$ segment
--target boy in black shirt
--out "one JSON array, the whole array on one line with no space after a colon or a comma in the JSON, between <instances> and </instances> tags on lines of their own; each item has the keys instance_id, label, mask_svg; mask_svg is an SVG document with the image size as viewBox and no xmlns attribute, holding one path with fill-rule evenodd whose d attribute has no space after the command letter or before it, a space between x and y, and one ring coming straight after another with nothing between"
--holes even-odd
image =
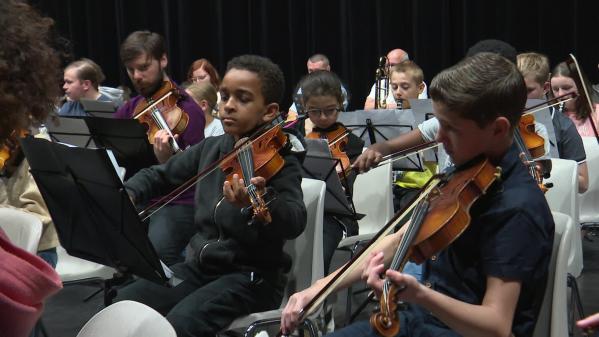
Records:
<instances>
[{"instance_id":1,"label":"boy in black shirt","mask_svg":"<svg viewBox=\"0 0 599 337\"><path fill-rule=\"evenodd\" d=\"M225 182L225 174L221 169L212 172L196 184L195 221L197 232L191 239L187 249L186 262L172 266L175 275L185 281L173 288L165 288L142 279L119 291L119 300L128 299L144 303L163 313L176 330L178 336L213 336L236 318L250 313L272 309L279 306L286 281L284 274L290 270L292 260L283 251L284 241L296 238L305 229L306 213L302 198L300 162L289 146L280 151L285 163L283 168L268 181L261 177L250 178L260 192L268 186L275 198L268 206L272 221L268 223L252 223L252 212L240 212L250 205L246 186L240 177L234 177L232 182ZM143 202L173 189L231 151L239 139L250 135L261 126L272 121L278 113L284 85L283 75L279 67L266 58L246 54L231 60L220 89L222 102L219 112L226 134L209 138L174 156L164 164L142 170L126 183L127 192L137 201Z\"/></svg>"}]
</instances>

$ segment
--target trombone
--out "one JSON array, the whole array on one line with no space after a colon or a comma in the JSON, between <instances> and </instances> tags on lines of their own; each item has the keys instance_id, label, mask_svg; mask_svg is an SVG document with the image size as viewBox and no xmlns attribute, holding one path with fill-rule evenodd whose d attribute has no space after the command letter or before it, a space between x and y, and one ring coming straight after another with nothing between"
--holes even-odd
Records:
<instances>
[{"instance_id":1,"label":"trombone","mask_svg":"<svg viewBox=\"0 0 599 337\"><path fill-rule=\"evenodd\" d=\"M375 77L375 96L374 109L386 109L387 105L386 100L389 93L389 71L388 60L386 56L381 56L379 60L379 65L376 70Z\"/></svg>"}]
</instances>

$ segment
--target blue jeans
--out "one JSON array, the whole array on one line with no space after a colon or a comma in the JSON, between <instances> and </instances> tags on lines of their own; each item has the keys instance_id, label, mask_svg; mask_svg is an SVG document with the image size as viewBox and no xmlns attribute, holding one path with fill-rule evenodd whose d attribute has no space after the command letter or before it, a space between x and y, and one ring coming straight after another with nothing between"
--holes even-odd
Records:
<instances>
[{"instance_id":1,"label":"blue jeans","mask_svg":"<svg viewBox=\"0 0 599 337\"><path fill-rule=\"evenodd\" d=\"M151 216L149 222L148 236L161 260L168 266L184 261L182 254L191 237L197 232L194 222L194 209L193 205L170 205L163 208Z\"/></svg>"},{"instance_id":2,"label":"blue jeans","mask_svg":"<svg viewBox=\"0 0 599 337\"><path fill-rule=\"evenodd\" d=\"M56 268L58 256L57 258L57 252L56 247L41 251L37 251L37 255L49 264L54 269Z\"/></svg>"},{"instance_id":3,"label":"blue jeans","mask_svg":"<svg viewBox=\"0 0 599 337\"><path fill-rule=\"evenodd\" d=\"M414 276L419 282L422 282L422 265L419 265L412 262L408 261L404 266L402 273Z\"/></svg>"}]
</instances>

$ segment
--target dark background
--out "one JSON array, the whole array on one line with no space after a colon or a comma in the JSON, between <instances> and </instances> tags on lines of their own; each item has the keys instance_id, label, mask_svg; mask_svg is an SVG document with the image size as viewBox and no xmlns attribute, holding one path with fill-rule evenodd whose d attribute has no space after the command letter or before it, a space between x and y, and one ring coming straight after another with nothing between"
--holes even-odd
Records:
<instances>
[{"instance_id":1,"label":"dark background","mask_svg":"<svg viewBox=\"0 0 599 337\"><path fill-rule=\"evenodd\" d=\"M552 66L566 58L569 52L575 54L592 83L599 83L598 56L599 36L599 0L548 1L544 0L484 0L354 0L75 0L31 0L32 4L56 21L58 32L72 43L74 58L89 57L103 68L107 78L105 86L131 85L118 56L119 43L132 31L146 29L162 34L167 39L170 76L178 82L183 81L188 67L193 60L204 57L211 61L222 76L228 60L239 54L254 53L269 57L283 69L286 80L285 110L291 101L291 89L306 71L306 59L314 53L324 53L330 58L333 71L337 72L352 94L350 109L360 108L374 80L374 73L380 56L397 47L405 49L424 70L427 83L441 70L460 60L470 46L481 39L496 38L512 44L519 52L538 51L549 55Z\"/></svg>"}]
</instances>

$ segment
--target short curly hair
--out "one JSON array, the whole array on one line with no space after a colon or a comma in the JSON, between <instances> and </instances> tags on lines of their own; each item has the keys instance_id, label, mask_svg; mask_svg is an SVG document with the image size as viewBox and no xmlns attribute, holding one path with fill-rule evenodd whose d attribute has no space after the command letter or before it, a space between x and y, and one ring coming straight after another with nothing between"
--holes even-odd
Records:
<instances>
[{"instance_id":1,"label":"short curly hair","mask_svg":"<svg viewBox=\"0 0 599 337\"><path fill-rule=\"evenodd\" d=\"M2 0L0 4L0 56L0 145L4 142L15 129L28 128L32 122L43 122L51 111L55 108L55 104L60 94L60 82L61 74L58 53L51 46L49 29L53 24L52 20L41 15L29 5L16 0Z\"/></svg>"},{"instance_id":2,"label":"short curly hair","mask_svg":"<svg viewBox=\"0 0 599 337\"><path fill-rule=\"evenodd\" d=\"M227 72L233 69L244 70L255 73L258 77L261 83L262 94L266 104L275 103L281 104L284 90L284 76L282 71L278 65L274 63L269 59L258 55L241 55L230 60L227 65Z\"/></svg>"}]
</instances>

